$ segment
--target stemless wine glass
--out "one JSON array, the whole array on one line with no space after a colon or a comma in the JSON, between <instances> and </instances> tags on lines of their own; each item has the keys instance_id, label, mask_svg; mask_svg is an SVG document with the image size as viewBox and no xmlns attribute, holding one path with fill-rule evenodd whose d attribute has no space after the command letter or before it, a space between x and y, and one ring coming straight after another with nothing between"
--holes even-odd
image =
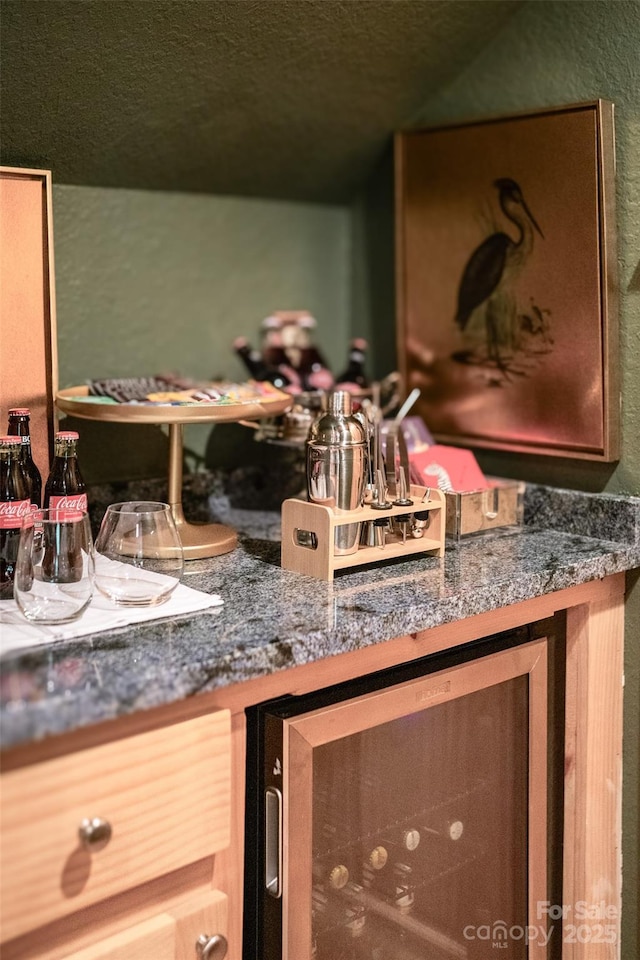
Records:
<instances>
[{"instance_id":1,"label":"stemless wine glass","mask_svg":"<svg viewBox=\"0 0 640 960\"><path fill-rule=\"evenodd\" d=\"M104 516L95 544L96 556L95 586L102 594L118 604L133 606L155 605L165 602L179 583L184 567L182 544L168 504L150 501L131 501L109 505Z\"/></svg>"},{"instance_id":2,"label":"stemless wine glass","mask_svg":"<svg viewBox=\"0 0 640 960\"><path fill-rule=\"evenodd\" d=\"M14 596L21 612L28 620L44 624L64 623L79 618L90 602L93 592L94 564L92 535L88 517L85 511L67 508L35 510L23 520L19 542L14 581Z\"/></svg>"}]
</instances>

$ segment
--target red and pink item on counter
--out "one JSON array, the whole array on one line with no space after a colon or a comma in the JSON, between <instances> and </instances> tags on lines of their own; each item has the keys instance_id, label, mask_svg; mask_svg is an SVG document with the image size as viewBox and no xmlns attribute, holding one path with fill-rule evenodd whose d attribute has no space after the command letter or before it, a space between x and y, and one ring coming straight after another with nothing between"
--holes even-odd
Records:
<instances>
[{"instance_id":1,"label":"red and pink item on counter","mask_svg":"<svg viewBox=\"0 0 640 960\"><path fill-rule=\"evenodd\" d=\"M473 453L469 450L438 444L434 444L426 449L409 452L411 479L413 483L437 488L446 492L454 491L463 492L488 489L490 485L479 466Z\"/></svg>"}]
</instances>

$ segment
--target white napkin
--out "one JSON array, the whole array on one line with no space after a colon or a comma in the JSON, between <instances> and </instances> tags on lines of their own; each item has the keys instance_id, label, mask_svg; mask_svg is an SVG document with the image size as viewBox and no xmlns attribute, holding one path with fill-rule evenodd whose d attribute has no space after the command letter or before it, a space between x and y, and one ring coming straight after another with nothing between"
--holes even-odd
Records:
<instances>
[{"instance_id":1,"label":"white napkin","mask_svg":"<svg viewBox=\"0 0 640 960\"><path fill-rule=\"evenodd\" d=\"M126 607L117 605L95 591L91 603L78 620L58 625L39 625L26 620L19 610L15 600L0 601L0 655L20 649L54 642L63 639L71 639L107 630L157 619L170 618L222 605L224 601L216 594L207 594L184 585L180 582L168 600L156 606L140 607Z\"/></svg>"}]
</instances>

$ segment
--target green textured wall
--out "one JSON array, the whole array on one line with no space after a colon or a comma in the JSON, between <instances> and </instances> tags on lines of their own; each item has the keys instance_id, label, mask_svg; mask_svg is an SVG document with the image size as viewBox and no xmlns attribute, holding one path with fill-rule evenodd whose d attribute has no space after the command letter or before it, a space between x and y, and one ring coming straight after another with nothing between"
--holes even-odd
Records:
<instances>
[{"instance_id":1,"label":"green textured wall","mask_svg":"<svg viewBox=\"0 0 640 960\"><path fill-rule=\"evenodd\" d=\"M349 300L350 220L345 207L174 193L55 185L53 190L60 386L68 386L103 377L151 375L168 370L198 377L227 376L246 380L247 374L230 347L235 336L244 335L258 345L260 321L275 309L309 309L318 321L317 339L330 364L341 367L346 359ZM84 421L86 473L93 481L131 475L132 457L113 454L122 437L112 425L99 427ZM186 429L185 445L203 454L211 427L193 426ZM135 474L158 475L155 461L143 464L138 450ZM141 427L140 439L148 440L149 431Z\"/></svg>"},{"instance_id":2,"label":"green textured wall","mask_svg":"<svg viewBox=\"0 0 640 960\"><path fill-rule=\"evenodd\" d=\"M525 5L451 84L431 95L425 90L425 105L410 126L421 127L602 98L616 104L618 260L619 264L621 374L623 401L622 424L622 459L614 466L559 459L478 451L478 458L488 473L579 489L640 495L640 4L625 2L533 2ZM629 577L626 626L625 695L623 886L624 890L622 955L625 960L636 960L640 953L638 933L638 763L640 678L640 588L634 575ZM369 318L375 344L390 343L388 315L394 276L387 267L385 284L380 273L380 250L392 230L392 197L387 158L374 182L369 184L354 212L354 238L358 260L354 277L354 309ZM385 309L376 316L375 304L385 303Z\"/></svg>"}]
</instances>

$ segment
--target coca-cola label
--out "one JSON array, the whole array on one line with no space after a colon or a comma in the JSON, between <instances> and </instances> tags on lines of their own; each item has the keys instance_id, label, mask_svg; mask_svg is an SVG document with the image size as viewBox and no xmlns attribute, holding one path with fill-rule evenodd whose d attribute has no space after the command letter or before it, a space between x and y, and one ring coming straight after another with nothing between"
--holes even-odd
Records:
<instances>
[{"instance_id":1,"label":"coca-cola label","mask_svg":"<svg viewBox=\"0 0 640 960\"><path fill-rule=\"evenodd\" d=\"M31 516L31 503L29 499L24 500L6 501L0 502L0 529L13 529L22 527L23 519Z\"/></svg>"},{"instance_id":2,"label":"coca-cola label","mask_svg":"<svg viewBox=\"0 0 640 960\"><path fill-rule=\"evenodd\" d=\"M87 497L86 493L76 493L78 494L63 495L59 496L51 495L49 502L49 508L54 509L60 512L64 511L65 516L59 519L73 520L77 520L81 518L83 512L87 512Z\"/></svg>"}]
</instances>

